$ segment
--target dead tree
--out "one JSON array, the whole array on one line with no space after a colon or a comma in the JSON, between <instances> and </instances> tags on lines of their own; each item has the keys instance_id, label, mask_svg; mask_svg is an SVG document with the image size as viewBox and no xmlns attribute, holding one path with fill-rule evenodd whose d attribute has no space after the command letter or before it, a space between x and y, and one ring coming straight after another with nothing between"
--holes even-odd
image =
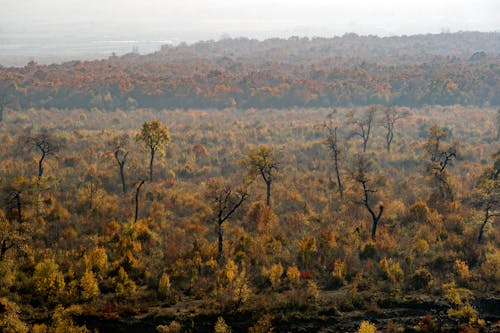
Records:
<instances>
[{"instance_id":1,"label":"dead tree","mask_svg":"<svg viewBox=\"0 0 500 333\"><path fill-rule=\"evenodd\" d=\"M399 112L394 106L389 106L384 109L384 118L383 125L386 129L386 148L388 153L390 153L391 147L392 142L394 138L394 133L395 123L400 119L408 116L408 112Z\"/></svg>"},{"instance_id":2,"label":"dead tree","mask_svg":"<svg viewBox=\"0 0 500 333\"><path fill-rule=\"evenodd\" d=\"M363 152L366 152L375 117L377 110L375 106L371 106L366 109L359 115L356 115L354 110L351 110L348 115L349 122L354 128L351 133L350 137L357 136L361 137L363 142Z\"/></svg>"},{"instance_id":3,"label":"dead tree","mask_svg":"<svg viewBox=\"0 0 500 333\"><path fill-rule=\"evenodd\" d=\"M219 264L222 260L223 254L223 232L222 227L223 223L229 219L243 203L249 195L246 188L241 187L237 189L219 179L212 179L207 186L207 195L209 199L213 204L213 211L217 222L218 230L218 257L217 257Z\"/></svg>"},{"instance_id":4,"label":"dead tree","mask_svg":"<svg viewBox=\"0 0 500 333\"><path fill-rule=\"evenodd\" d=\"M138 219L139 205L139 198L140 190L142 186L145 182L145 180L140 180L138 184L136 189L135 200L135 208L134 223L136 223Z\"/></svg>"},{"instance_id":5,"label":"dead tree","mask_svg":"<svg viewBox=\"0 0 500 333\"><path fill-rule=\"evenodd\" d=\"M372 227L371 236L372 240L376 240L376 232L382 215L384 210L384 206L380 204L378 208L378 212L376 213L373 207L372 200L373 200L372 195L378 191L373 189L371 184L374 183L369 177L369 173L372 171L373 163L367 156L361 154L356 156L353 167L351 173L353 180L360 184L362 188L362 199L356 202L365 207L369 213L372 219Z\"/></svg>"},{"instance_id":6,"label":"dead tree","mask_svg":"<svg viewBox=\"0 0 500 333\"><path fill-rule=\"evenodd\" d=\"M338 124L334 123L332 119L337 110L334 110L329 116L327 121L325 122L324 126L327 132L327 135L325 143L330 152L334 165L337 183L337 187L341 200L343 199L343 186L341 178L340 167L340 159L343 152L341 141L339 133L340 132Z\"/></svg>"},{"instance_id":7,"label":"dead tree","mask_svg":"<svg viewBox=\"0 0 500 333\"><path fill-rule=\"evenodd\" d=\"M42 178L44 171L44 162L48 156L53 155L59 151L61 147L60 143L55 137L50 134L46 132L43 132L35 135L29 136L25 139L26 144L31 148L38 150L40 154L40 158L38 160L38 181Z\"/></svg>"}]
</instances>

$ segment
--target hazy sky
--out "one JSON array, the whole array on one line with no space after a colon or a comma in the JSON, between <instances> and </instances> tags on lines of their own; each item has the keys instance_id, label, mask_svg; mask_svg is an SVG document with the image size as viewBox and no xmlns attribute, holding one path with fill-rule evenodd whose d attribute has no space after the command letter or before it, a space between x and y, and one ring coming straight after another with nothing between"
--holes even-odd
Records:
<instances>
[{"instance_id":1,"label":"hazy sky","mask_svg":"<svg viewBox=\"0 0 500 333\"><path fill-rule=\"evenodd\" d=\"M233 37L244 36L262 39L270 37L309 36L324 36L341 35L347 32L355 32L359 34L394 35L466 30L483 31L500 31L500 0L342 0L175 0L0 0L0 55L16 50L30 47L34 50L41 46L72 42L93 43L103 41L146 40L152 41L193 42L198 40L217 39L224 35Z\"/></svg>"}]
</instances>

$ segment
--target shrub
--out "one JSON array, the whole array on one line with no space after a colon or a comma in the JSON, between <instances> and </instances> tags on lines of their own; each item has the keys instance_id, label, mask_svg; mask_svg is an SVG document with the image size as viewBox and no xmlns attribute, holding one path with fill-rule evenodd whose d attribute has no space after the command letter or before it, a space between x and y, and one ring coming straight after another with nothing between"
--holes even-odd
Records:
<instances>
[{"instance_id":1,"label":"shrub","mask_svg":"<svg viewBox=\"0 0 500 333\"><path fill-rule=\"evenodd\" d=\"M96 297L100 294L99 286L97 281L92 270L88 269L87 269L80 280L80 284L82 297L84 300L88 300L92 299Z\"/></svg>"},{"instance_id":2,"label":"shrub","mask_svg":"<svg viewBox=\"0 0 500 333\"><path fill-rule=\"evenodd\" d=\"M286 278L288 282L291 286L298 286L300 282L300 272L296 265L292 266L289 266L287 269L286 274Z\"/></svg>"},{"instance_id":3,"label":"shrub","mask_svg":"<svg viewBox=\"0 0 500 333\"><path fill-rule=\"evenodd\" d=\"M412 287L416 290L422 289L428 287L432 281L432 275L427 269L423 268L415 271L411 278L411 283Z\"/></svg>"},{"instance_id":4,"label":"shrub","mask_svg":"<svg viewBox=\"0 0 500 333\"><path fill-rule=\"evenodd\" d=\"M65 284L64 278L63 274L59 271L59 267L53 259L46 259L36 265L33 277L33 281L34 287L36 292L46 299L53 300L64 290Z\"/></svg>"},{"instance_id":5,"label":"shrub","mask_svg":"<svg viewBox=\"0 0 500 333\"><path fill-rule=\"evenodd\" d=\"M167 298L171 296L171 285L169 276L167 273L163 273L159 281L158 288L158 292L162 297Z\"/></svg>"},{"instance_id":6,"label":"shrub","mask_svg":"<svg viewBox=\"0 0 500 333\"><path fill-rule=\"evenodd\" d=\"M214 328L214 332L217 333L231 333L231 329L226 323L222 317L218 317L217 321Z\"/></svg>"},{"instance_id":7,"label":"shrub","mask_svg":"<svg viewBox=\"0 0 500 333\"><path fill-rule=\"evenodd\" d=\"M362 321L359 328L357 332L360 333L375 333L376 331L376 326L373 324L367 321Z\"/></svg>"}]
</instances>

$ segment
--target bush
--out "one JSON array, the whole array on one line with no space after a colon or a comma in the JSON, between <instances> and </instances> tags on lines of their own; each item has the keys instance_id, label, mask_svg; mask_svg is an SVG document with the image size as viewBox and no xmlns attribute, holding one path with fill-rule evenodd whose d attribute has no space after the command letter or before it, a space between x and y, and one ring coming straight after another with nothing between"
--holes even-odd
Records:
<instances>
[{"instance_id":1,"label":"bush","mask_svg":"<svg viewBox=\"0 0 500 333\"><path fill-rule=\"evenodd\" d=\"M367 321L362 321L359 328L357 332L360 333L375 333L376 331L376 326L373 324Z\"/></svg>"},{"instance_id":2,"label":"bush","mask_svg":"<svg viewBox=\"0 0 500 333\"><path fill-rule=\"evenodd\" d=\"M411 286L416 290L422 289L428 287L432 281L432 275L427 269L423 268L415 271L411 278Z\"/></svg>"}]
</instances>

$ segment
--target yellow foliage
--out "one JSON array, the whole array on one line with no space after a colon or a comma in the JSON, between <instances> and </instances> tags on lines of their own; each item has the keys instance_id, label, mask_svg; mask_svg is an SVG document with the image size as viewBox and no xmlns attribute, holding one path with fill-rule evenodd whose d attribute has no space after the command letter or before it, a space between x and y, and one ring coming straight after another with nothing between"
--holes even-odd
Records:
<instances>
[{"instance_id":1,"label":"yellow foliage","mask_svg":"<svg viewBox=\"0 0 500 333\"><path fill-rule=\"evenodd\" d=\"M229 283L231 283L235 278L238 272L238 267L236 263L231 259L229 259L225 266L225 275Z\"/></svg>"},{"instance_id":2,"label":"yellow foliage","mask_svg":"<svg viewBox=\"0 0 500 333\"><path fill-rule=\"evenodd\" d=\"M454 266L456 274L462 279L465 280L469 278L470 278L470 274L469 267L467 263L467 262L457 259L456 261L455 259L455 264Z\"/></svg>"},{"instance_id":3,"label":"yellow foliage","mask_svg":"<svg viewBox=\"0 0 500 333\"><path fill-rule=\"evenodd\" d=\"M214 332L217 333L231 333L231 329L226 323L222 317L218 317L217 321L214 328Z\"/></svg>"},{"instance_id":4,"label":"yellow foliage","mask_svg":"<svg viewBox=\"0 0 500 333\"><path fill-rule=\"evenodd\" d=\"M362 321L359 328L357 332L360 333L375 333L376 331L376 326L368 321Z\"/></svg>"},{"instance_id":5,"label":"yellow foliage","mask_svg":"<svg viewBox=\"0 0 500 333\"><path fill-rule=\"evenodd\" d=\"M421 255L427 253L429 249L429 245L427 241L424 239L420 239L415 242L415 247L414 245L415 252Z\"/></svg>"},{"instance_id":6,"label":"yellow foliage","mask_svg":"<svg viewBox=\"0 0 500 333\"><path fill-rule=\"evenodd\" d=\"M37 264L35 268L34 274L32 279L36 292L44 297L51 298L58 296L64 289L65 283L63 274L59 271L59 267L53 259L45 259L45 260Z\"/></svg>"},{"instance_id":7,"label":"yellow foliage","mask_svg":"<svg viewBox=\"0 0 500 333\"><path fill-rule=\"evenodd\" d=\"M167 273L163 273L160 279L158 287L158 292L161 296L166 297L170 297L171 293L171 285L169 276Z\"/></svg>"},{"instance_id":8,"label":"yellow foliage","mask_svg":"<svg viewBox=\"0 0 500 333\"><path fill-rule=\"evenodd\" d=\"M289 266L287 269L286 273L286 277L291 286L297 286L300 282L300 272L296 265L292 266Z\"/></svg>"},{"instance_id":9,"label":"yellow foliage","mask_svg":"<svg viewBox=\"0 0 500 333\"><path fill-rule=\"evenodd\" d=\"M90 256L90 261L93 269L97 270L97 271L102 273L103 272L107 269L108 265L108 257L106 251L103 247L96 247L91 251Z\"/></svg>"},{"instance_id":10,"label":"yellow foliage","mask_svg":"<svg viewBox=\"0 0 500 333\"><path fill-rule=\"evenodd\" d=\"M273 288L277 287L280 284L281 280L281 275L282 277L284 271L283 267L280 262L276 264L273 264L270 269L267 269L263 268L262 271L263 275L265 275L269 280L270 281Z\"/></svg>"},{"instance_id":11,"label":"yellow foliage","mask_svg":"<svg viewBox=\"0 0 500 333\"><path fill-rule=\"evenodd\" d=\"M168 325L159 325L156 327L156 331L159 333L177 333L181 332L182 328L182 326L179 322L175 321L173 321Z\"/></svg>"},{"instance_id":12,"label":"yellow foliage","mask_svg":"<svg viewBox=\"0 0 500 333\"><path fill-rule=\"evenodd\" d=\"M0 317L0 331L4 333L21 333L28 332L28 328L24 322L20 320L19 316L20 308L16 303L12 302L7 299L2 297L0 300L0 310L1 308Z\"/></svg>"},{"instance_id":13,"label":"yellow foliage","mask_svg":"<svg viewBox=\"0 0 500 333\"><path fill-rule=\"evenodd\" d=\"M65 309L59 304L56 308L52 317L51 325L48 331L50 333L85 333L89 332L85 326L76 326L73 321L72 318L73 315L78 315L82 313L81 306L73 305Z\"/></svg>"},{"instance_id":14,"label":"yellow foliage","mask_svg":"<svg viewBox=\"0 0 500 333\"><path fill-rule=\"evenodd\" d=\"M306 298L310 301L316 302L319 298L319 290L317 284L312 280L308 280L306 286Z\"/></svg>"},{"instance_id":15,"label":"yellow foliage","mask_svg":"<svg viewBox=\"0 0 500 333\"><path fill-rule=\"evenodd\" d=\"M99 286L97 281L92 270L88 269L87 269L80 280L80 286L82 290L81 295L82 293L82 298L85 300L90 300L96 297L100 294Z\"/></svg>"}]
</instances>

